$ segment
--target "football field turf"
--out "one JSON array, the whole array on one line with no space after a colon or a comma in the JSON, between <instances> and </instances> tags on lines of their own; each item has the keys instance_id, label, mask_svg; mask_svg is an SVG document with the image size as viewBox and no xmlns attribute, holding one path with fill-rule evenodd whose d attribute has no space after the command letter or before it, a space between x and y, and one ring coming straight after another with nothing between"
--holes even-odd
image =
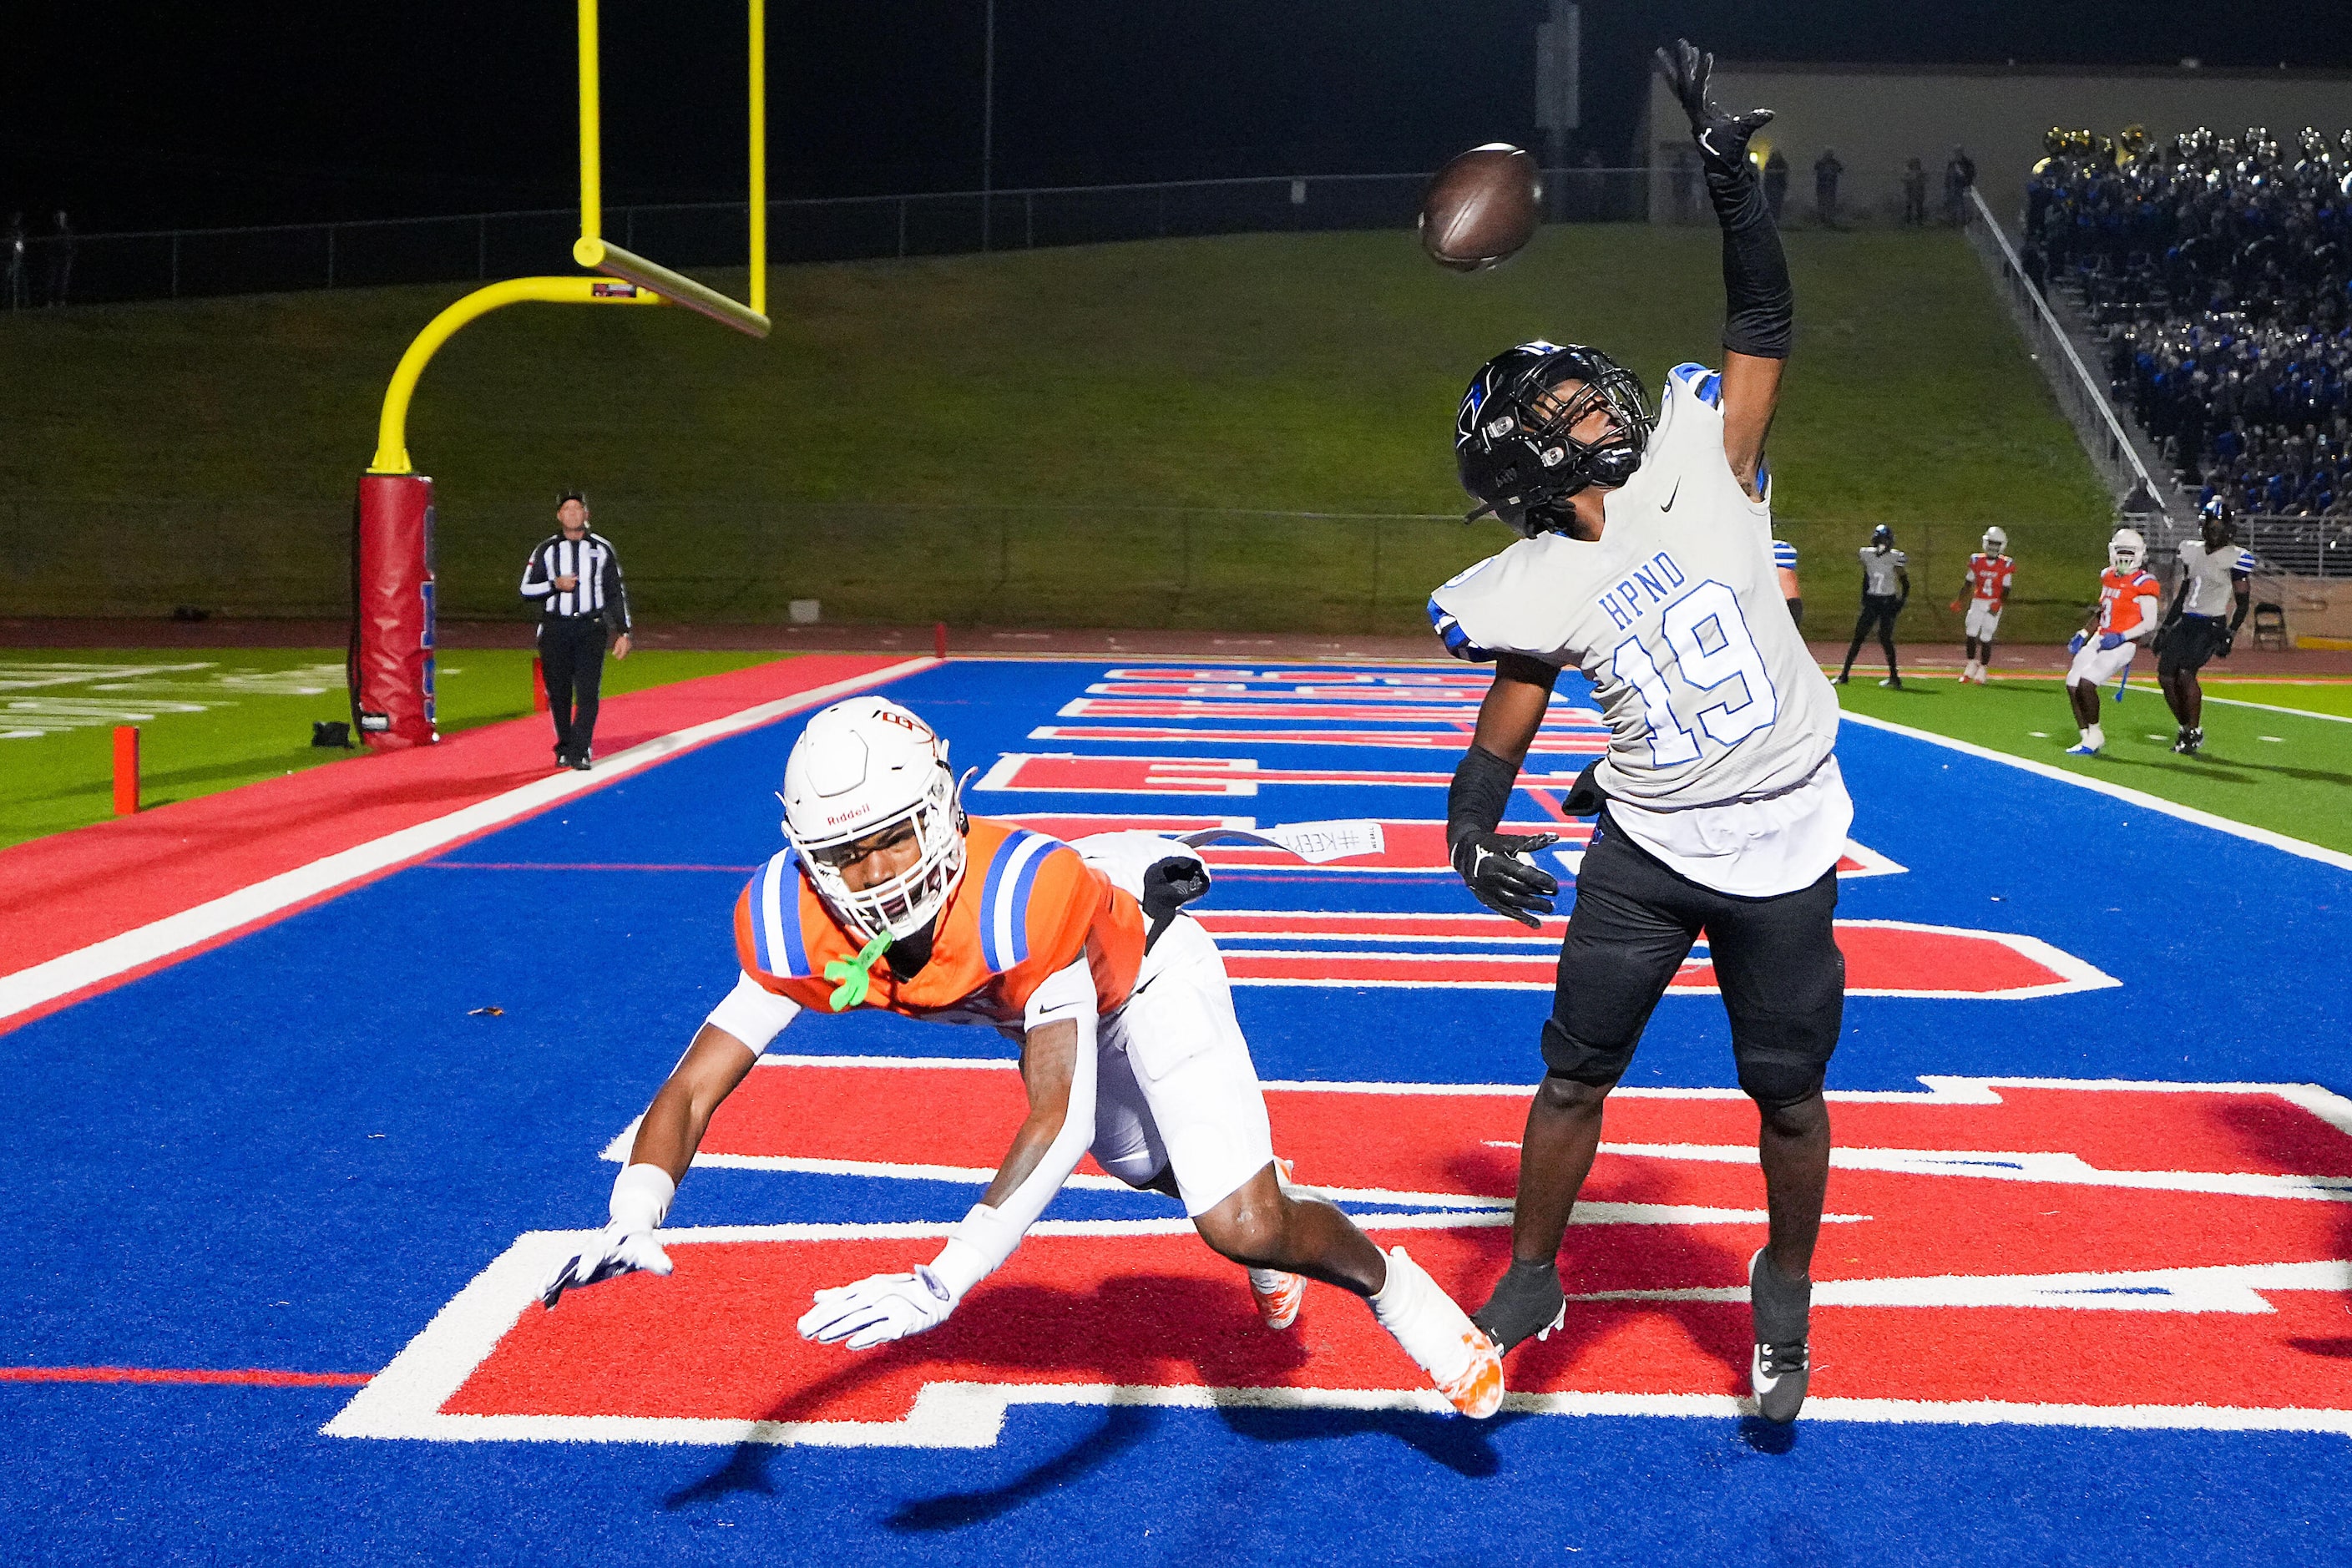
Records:
<instances>
[{"instance_id":1,"label":"football field turf","mask_svg":"<svg viewBox=\"0 0 2352 1568\"><path fill-rule=\"evenodd\" d=\"M0 1171L25 1201L0 1291L0 1405L14 1461L0 1478L0 1555L13 1561L707 1563L992 1562L2293 1563L2343 1561L2340 1479L2352 1439L2352 1079L2342 1047L2352 995L2336 958L2352 856L2261 836L1889 727L1847 722L1839 755L1858 805L1839 907L1851 995L1830 1082L1838 1142L1816 1275L1814 1401L1787 1431L1747 1416L1744 1261L1763 1237L1761 1183L1703 948L1661 1005L1619 1097L1565 1261L1567 1331L1513 1353L1511 1403L1489 1424L1452 1417L1345 1295L1316 1286L1290 1334L1258 1328L1238 1271L1206 1254L1169 1202L1080 1179L1015 1259L937 1331L863 1357L804 1344L791 1329L811 1289L929 1258L1019 1119L1006 1046L991 1035L868 1015L801 1019L722 1112L669 1220L675 1277L624 1279L540 1309L530 1289L566 1230L601 1222L616 1142L733 972L729 906L777 843L771 788L801 719L762 708L743 727L618 754L605 777L520 786L359 879L256 896L161 958L75 949L76 991L10 1020L24 971L0 977L0 1057L21 1107ZM1443 863L1444 786L1486 677L1460 667L961 660L869 674L951 739L973 809L1070 837L1104 827L1372 817L1384 848L1320 868L1228 849L1199 914L1223 947L1283 1152L1465 1298L1494 1279L1555 943L1480 913ZM1558 820L1559 791L1601 742L1571 676L1508 816L1560 830L1566 880L1586 830Z\"/></svg>"},{"instance_id":2,"label":"football field turf","mask_svg":"<svg viewBox=\"0 0 2352 1568\"><path fill-rule=\"evenodd\" d=\"M142 806L155 806L337 761L358 761L351 752L310 744L315 720L350 721L342 649L0 649L0 847L103 819L112 816L112 728L121 723L142 729ZM526 649L445 649L436 668L437 723L445 735L531 711L530 653ZM615 695L772 659L776 654L639 649L625 660L606 659L602 690Z\"/></svg>"},{"instance_id":3,"label":"football field turf","mask_svg":"<svg viewBox=\"0 0 2352 1568\"><path fill-rule=\"evenodd\" d=\"M1881 689L1876 667L1858 663L1852 684L1837 689L1842 706L1850 712L1892 721L2242 822L2352 852L2352 684L2259 680L2205 682L2204 750L2193 757L2170 752L2177 727L2147 669L2136 669L2120 703L2107 686L2100 703L2106 747L2096 758L2064 755L2079 738L2060 679L2001 677L1980 688L1945 675L1906 674L1903 690Z\"/></svg>"}]
</instances>

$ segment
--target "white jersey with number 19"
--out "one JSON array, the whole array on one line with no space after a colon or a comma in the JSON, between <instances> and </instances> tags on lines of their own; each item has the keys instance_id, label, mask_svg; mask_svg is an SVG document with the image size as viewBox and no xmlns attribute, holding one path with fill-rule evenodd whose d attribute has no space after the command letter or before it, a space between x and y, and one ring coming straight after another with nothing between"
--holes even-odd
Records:
<instances>
[{"instance_id":1,"label":"white jersey with number 19","mask_svg":"<svg viewBox=\"0 0 2352 1568\"><path fill-rule=\"evenodd\" d=\"M1837 862L1853 814L1832 755L1839 717L1835 697L1790 619L1775 574L1769 507L1743 491L1726 458L1717 374L1687 363L1668 373L1647 451L1632 479L1606 496L1601 539L1585 542L1554 531L1516 543L1444 584L1431 599L1431 617L1452 652L1472 660L1515 653L1583 672L1591 681L1612 739L1595 776L1620 829L1681 874L1720 891L1758 898L1809 886Z\"/></svg>"}]
</instances>

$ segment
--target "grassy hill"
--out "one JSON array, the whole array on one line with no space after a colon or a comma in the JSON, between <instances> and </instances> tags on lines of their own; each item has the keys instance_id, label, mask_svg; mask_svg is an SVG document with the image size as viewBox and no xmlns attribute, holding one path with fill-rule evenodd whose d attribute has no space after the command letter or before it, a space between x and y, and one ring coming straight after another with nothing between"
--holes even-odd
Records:
<instances>
[{"instance_id":1,"label":"grassy hill","mask_svg":"<svg viewBox=\"0 0 2352 1568\"><path fill-rule=\"evenodd\" d=\"M409 448L438 482L442 606L453 616L518 614L512 583L562 485L584 485L625 557L641 616L671 619L779 619L791 598L820 598L829 620L1410 630L1430 585L1508 540L1496 525L1461 529L1448 441L1459 388L1484 356L1529 335L1600 342L1656 383L1672 363L1716 359L1721 283L1712 233L1611 226L1551 227L1508 268L1466 279L1431 268L1402 233L1243 236L948 258L776 268L770 289L775 335L758 343L680 311L519 306L472 325L427 370L410 424ZM382 386L404 345L456 289L418 287L0 315L0 614L156 614L179 602L249 614L339 613L352 493L370 454ZM1782 531L1803 552L1815 628L1853 607L1852 553L1877 521L1896 525L1922 587L1910 635L1928 633L1985 524L2008 527L2022 570L2011 635L2057 635L2089 585L2107 525L2105 499L1963 242L1939 232L1790 235L1801 333L1771 451Z\"/></svg>"}]
</instances>

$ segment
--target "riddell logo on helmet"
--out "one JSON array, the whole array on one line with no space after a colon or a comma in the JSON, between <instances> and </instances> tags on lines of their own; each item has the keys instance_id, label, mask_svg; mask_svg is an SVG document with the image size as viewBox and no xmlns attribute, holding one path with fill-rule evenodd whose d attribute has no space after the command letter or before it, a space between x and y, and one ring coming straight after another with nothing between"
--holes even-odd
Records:
<instances>
[{"instance_id":1,"label":"riddell logo on helmet","mask_svg":"<svg viewBox=\"0 0 2352 1568\"><path fill-rule=\"evenodd\" d=\"M870 808L859 807L830 815L825 819L825 824L829 828L870 815Z\"/></svg>"}]
</instances>

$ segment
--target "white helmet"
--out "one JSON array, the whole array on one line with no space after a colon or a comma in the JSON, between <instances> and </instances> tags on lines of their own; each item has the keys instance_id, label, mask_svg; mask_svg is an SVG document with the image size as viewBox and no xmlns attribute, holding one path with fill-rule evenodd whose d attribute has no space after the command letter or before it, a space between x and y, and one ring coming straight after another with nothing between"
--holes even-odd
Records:
<instances>
[{"instance_id":1,"label":"white helmet","mask_svg":"<svg viewBox=\"0 0 2352 1568\"><path fill-rule=\"evenodd\" d=\"M2146 543L2142 535L2134 529L2125 528L2116 531L2110 540L2108 557L2111 568L2119 572L2131 572L2139 568L2146 560Z\"/></svg>"},{"instance_id":2,"label":"white helmet","mask_svg":"<svg viewBox=\"0 0 2352 1568\"><path fill-rule=\"evenodd\" d=\"M1986 529L1982 541L1983 549L1986 553L1999 555L2005 552L2008 538L2004 531L1997 525Z\"/></svg>"},{"instance_id":3,"label":"white helmet","mask_svg":"<svg viewBox=\"0 0 2352 1568\"><path fill-rule=\"evenodd\" d=\"M783 832L816 891L836 919L865 942L886 933L898 942L915 936L937 918L961 880L966 863L964 834L967 824L948 760L948 744L909 710L885 699L866 695L830 705L813 717L787 759L782 793ZM839 870L847 847L902 822L912 823L920 850L915 861L899 875L853 892Z\"/></svg>"}]
</instances>

